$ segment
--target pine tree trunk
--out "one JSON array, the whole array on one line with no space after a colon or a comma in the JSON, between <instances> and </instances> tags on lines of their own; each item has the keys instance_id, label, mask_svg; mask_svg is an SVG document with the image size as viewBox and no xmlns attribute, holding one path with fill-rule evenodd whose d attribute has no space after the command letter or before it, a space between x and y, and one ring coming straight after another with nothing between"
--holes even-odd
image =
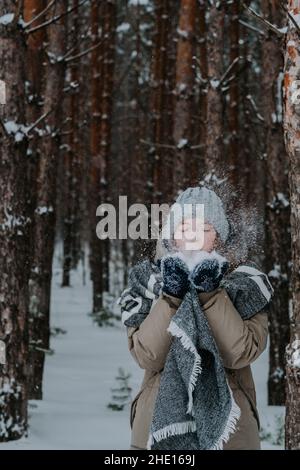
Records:
<instances>
[{"instance_id":1,"label":"pine tree trunk","mask_svg":"<svg viewBox=\"0 0 300 470\"><path fill-rule=\"evenodd\" d=\"M78 128L77 123L78 111L78 97L79 93L78 86L78 59L71 63L69 71L70 75L70 84L71 88L70 95L67 100L67 118L69 122L69 138L64 160L64 176L65 180L64 191L64 209L63 221L64 225L63 234L63 270L62 287L70 286L70 274L71 268L76 266L76 248L76 240L77 236L76 231L77 227L75 222L78 211L76 192L80 192L78 168ZM72 26L69 47L73 49L72 55L74 56L79 53L78 47L73 46L78 42L79 33L78 8L79 0L73 0L70 5L75 11L72 16Z\"/></svg>"},{"instance_id":2,"label":"pine tree trunk","mask_svg":"<svg viewBox=\"0 0 300 470\"><path fill-rule=\"evenodd\" d=\"M300 450L300 369L299 365L300 349L300 194L299 190L300 186L300 113L299 86L300 64L299 33L294 24L289 19L289 26L286 38L286 43L284 63L284 134L286 147L289 159L289 180L291 215L292 272L291 277L292 307L290 319L290 341L287 348L286 359L287 363L286 370L287 385L286 392L287 396L286 411L285 443L288 450ZM289 12L299 24L300 6L300 0L289 0L288 5Z\"/></svg>"},{"instance_id":3,"label":"pine tree trunk","mask_svg":"<svg viewBox=\"0 0 300 470\"><path fill-rule=\"evenodd\" d=\"M19 3L9 0L2 0L0 6L0 17L8 13L14 14L14 19L6 25L0 25L0 50L1 78L6 84L7 93L6 104L0 106L0 172L1 176L0 193L0 270L1 274L0 293L0 338L6 345L6 363L0 367L0 442L20 438L27 430L27 397L28 319L27 312L28 306L29 252L29 228L30 222L27 201L28 188L26 179L27 163L27 139L24 133L25 117L25 57L26 53L24 37L18 25L18 21L23 12L18 9Z\"/></svg>"},{"instance_id":4,"label":"pine tree trunk","mask_svg":"<svg viewBox=\"0 0 300 470\"><path fill-rule=\"evenodd\" d=\"M43 64L45 57L44 42L46 39L46 28L34 32L27 37L26 60L26 75L27 87L26 85L27 99L26 113L28 124L34 124L42 114L43 110L43 95L42 97L45 76L44 72L45 68ZM30 140L28 157L29 161L28 170L28 176L30 183L31 190L29 195L30 199L30 210L33 214L36 206L36 195L37 163L39 156L39 138L37 134L33 133ZM24 0L24 11L23 16L26 23L32 21L40 12L44 10L46 2L45 0ZM32 23L32 27L36 26L46 19L43 17ZM31 235L31 250L33 250L34 243Z\"/></svg>"},{"instance_id":5,"label":"pine tree trunk","mask_svg":"<svg viewBox=\"0 0 300 470\"><path fill-rule=\"evenodd\" d=\"M27 37L26 60L27 101L26 114L28 123L32 124L37 121L42 114L43 110L43 89L45 76L44 71L45 68L43 63L45 59L44 41L46 40L46 29L41 29L32 34ZM33 213L36 207L36 184L39 153L39 138L37 134L32 134L29 144L29 155L28 176L30 183L31 190L29 195L31 212ZM45 0L24 0L24 21L27 23L33 20L40 12L44 10L45 4ZM32 23L32 27L36 26L46 19L43 17ZM31 233L31 250L35 249Z\"/></svg>"},{"instance_id":6,"label":"pine tree trunk","mask_svg":"<svg viewBox=\"0 0 300 470\"><path fill-rule=\"evenodd\" d=\"M30 333L30 343L31 357L30 364L32 378L31 382L30 397L37 399L42 399L42 384L45 354L49 349L50 323L49 317L52 268L52 262L54 249L55 229L55 214L57 169L59 153L59 134L61 126L61 104L63 91L65 68L65 61L55 61L56 58L64 56L66 45L66 14L59 21L48 27L48 59L46 67L46 79L44 95L43 113L49 113L47 124L52 131L42 138L40 146L40 157L38 161L37 180L37 199L34 224L34 251L31 269L30 292L30 301L29 310L31 326ZM62 2L57 2L54 14L60 15L66 11L66 5ZM50 11L49 18L53 15Z\"/></svg>"},{"instance_id":7,"label":"pine tree trunk","mask_svg":"<svg viewBox=\"0 0 300 470\"><path fill-rule=\"evenodd\" d=\"M177 47L176 70L175 100L174 113L174 127L173 134L174 144L176 148L176 163L173 174L173 181L174 191L179 190L185 187L187 179L187 173L189 169L191 154L190 143L191 137L191 128L193 104L193 91L195 76L193 65L193 58L195 47L195 42L196 8L197 4L196 0L181 0L180 10L179 25L177 30L178 40Z\"/></svg>"},{"instance_id":8,"label":"pine tree trunk","mask_svg":"<svg viewBox=\"0 0 300 470\"><path fill-rule=\"evenodd\" d=\"M206 4L205 0L202 0L199 5L198 22L198 38L199 50L198 54L199 60L198 64L200 71L201 80L199 88L199 101L197 115L199 114L199 149L195 152L200 155L200 160L197 166L197 180L204 176L204 172L206 157L207 114L207 96L206 83L208 75L207 48L207 32L206 9Z\"/></svg>"},{"instance_id":9,"label":"pine tree trunk","mask_svg":"<svg viewBox=\"0 0 300 470\"><path fill-rule=\"evenodd\" d=\"M116 30L117 6L115 0L108 0L105 4L106 11L104 19L104 38L105 42L104 47L105 52L104 61L104 73L103 80L104 80L102 105L101 126L100 136L101 140L101 152L100 161L102 162L100 188L100 202L111 202L110 184L112 171L111 170L112 162L110 157L111 147L112 116L113 106L114 77L115 65L115 48ZM109 271L110 249L110 240L106 239L103 244L104 246L104 269L103 273L104 287L105 291L109 292Z\"/></svg>"},{"instance_id":10,"label":"pine tree trunk","mask_svg":"<svg viewBox=\"0 0 300 470\"><path fill-rule=\"evenodd\" d=\"M251 177L255 163L253 156L253 142L252 135L253 125L251 125L249 100L246 99L251 93L251 67L249 58L251 51L251 38L248 29L242 25L240 25L240 34L239 34L242 44L240 47L240 53L243 57L242 67L244 68L243 74L240 78L240 112L239 139L244 144L239 146L239 175L244 191L247 204L252 205L253 202L248 199L250 198L255 199L252 189Z\"/></svg>"},{"instance_id":11,"label":"pine tree trunk","mask_svg":"<svg viewBox=\"0 0 300 470\"><path fill-rule=\"evenodd\" d=\"M270 336L268 394L269 405L285 405L285 351L289 338L289 315L288 310L290 269L288 264L291 256L290 223L290 214L287 191L288 185L288 169L282 124L282 98L283 56L278 38L271 32L266 31L262 48L262 112L266 129L265 138L265 162L266 166L265 171L267 176L266 187L265 257L265 265L276 293L270 306L269 325ZM282 10L278 8L278 2L266 0L262 3L262 9L265 18L272 23L281 26L283 18Z\"/></svg>"},{"instance_id":12,"label":"pine tree trunk","mask_svg":"<svg viewBox=\"0 0 300 470\"><path fill-rule=\"evenodd\" d=\"M150 141L154 145L150 147L149 154L149 158L151 162L150 171L152 176L151 195L151 199L153 203L160 203L164 190L165 175L164 168L164 150L159 144L166 142L168 137L164 125L165 125L164 114L167 104L167 96L166 91L167 81L166 81L168 61L168 34L169 18L168 14L170 5L168 0L157 0L155 4L156 26L155 38L152 57L150 86L151 90L150 113L151 111L151 136Z\"/></svg>"},{"instance_id":13,"label":"pine tree trunk","mask_svg":"<svg viewBox=\"0 0 300 470\"><path fill-rule=\"evenodd\" d=\"M166 136L168 137L166 143L172 146L164 149L165 171L170 177L164 179L164 202L168 202L171 203L173 197L176 193L176 188L174 186L174 180L173 176L174 170L174 151L172 147L173 144L173 134L175 117L174 106L175 106L174 99L174 92L176 85L176 74L175 72L176 68L177 50L176 31L178 26L180 11L180 0L172 0L169 4L169 29L168 48L166 72L166 76L167 86L164 88L167 95L166 102L167 104L164 113L164 119L165 123L164 125Z\"/></svg>"},{"instance_id":14,"label":"pine tree trunk","mask_svg":"<svg viewBox=\"0 0 300 470\"><path fill-rule=\"evenodd\" d=\"M108 179L109 175L108 160L111 142L111 123L113 82L114 62L116 7L115 2L109 1L100 5L95 0L92 4L92 31L94 44L99 42L99 22L101 18L101 46L93 51L92 56L92 111L91 144L92 163L91 174L91 254L90 260L92 273L93 289L93 313L101 312L103 305L103 292L108 288L108 280L109 240L99 240L96 234L96 227L98 220L96 216L96 209L101 203L108 202Z\"/></svg>"},{"instance_id":15,"label":"pine tree trunk","mask_svg":"<svg viewBox=\"0 0 300 470\"><path fill-rule=\"evenodd\" d=\"M235 188L239 181L239 82L237 76L230 82L228 112L228 128L229 136L228 153L229 177ZM240 34L239 27L240 5L240 0L233 0L232 4L228 6L229 19L230 23L229 28L230 48L229 55L229 65L235 64L232 69L233 75L238 69L238 62L236 62L239 57L239 42Z\"/></svg>"},{"instance_id":16,"label":"pine tree trunk","mask_svg":"<svg viewBox=\"0 0 300 470\"><path fill-rule=\"evenodd\" d=\"M91 200L90 207L91 211L90 216L91 222L91 248L90 255L91 273L93 284L93 313L101 311L103 304L103 260L104 258L102 241L99 240L96 235L96 210L100 202L99 196L100 190L100 181L101 177L99 155L100 157L100 140L99 136L101 121L102 108L103 80L99 78L103 76L103 56L104 58L103 44L92 52L91 67L92 78L91 83L91 155L91 192L90 190ZM91 8L91 25L93 46L100 42L99 30L100 26L99 24L102 14L100 15L100 7L97 0L93 0ZM101 22L101 29L104 27Z\"/></svg>"},{"instance_id":17,"label":"pine tree trunk","mask_svg":"<svg viewBox=\"0 0 300 470\"><path fill-rule=\"evenodd\" d=\"M217 6L214 1L208 8L209 17L208 22L207 47L208 59L207 57L208 67L207 109L207 124L206 147L206 166L208 171L214 170L217 164L222 161L223 153L223 99L220 84L220 80L224 71L223 68L223 53L224 31L224 11L222 6Z\"/></svg>"}]
</instances>

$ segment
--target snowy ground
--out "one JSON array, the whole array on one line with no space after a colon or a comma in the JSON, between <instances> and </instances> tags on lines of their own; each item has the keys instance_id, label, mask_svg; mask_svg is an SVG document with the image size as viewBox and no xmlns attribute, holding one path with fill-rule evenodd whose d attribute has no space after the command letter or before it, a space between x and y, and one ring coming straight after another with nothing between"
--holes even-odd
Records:
<instances>
[{"instance_id":1,"label":"snowy ground","mask_svg":"<svg viewBox=\"0 0 300 470\"><path fill-rule=\"evenodd\" d=\"M136 366L127 349L126 335L122 327L101 328L94 324L91 317L87 315L91 306L91 286L87 275L87 285L83 286L83 276L80 270L72 275L72 288L60 288L61 270L56 268L54 272L51 317L52 327L61 328L67 332L52 338L51 345L56 354L47 357L44 384L44 401L31 401L29 410L30 418L29 436L20 440L0 445L0 450L11 449L129 449L129 408L121 412L110 410L107 406L111 399L111 388L116 385L115 377L120 366L133 375L130 383L133 388L133 396L137 392L142 376L142 371ZM281 446L275 445L279 428L278 421L283 420L284 410L279 407L268 407L266 403L266 384L268 369L268 353L264 353L253 367L257 389L258 403L264 435L263 449L281 449Z\"/></svg>"}]
</instances>

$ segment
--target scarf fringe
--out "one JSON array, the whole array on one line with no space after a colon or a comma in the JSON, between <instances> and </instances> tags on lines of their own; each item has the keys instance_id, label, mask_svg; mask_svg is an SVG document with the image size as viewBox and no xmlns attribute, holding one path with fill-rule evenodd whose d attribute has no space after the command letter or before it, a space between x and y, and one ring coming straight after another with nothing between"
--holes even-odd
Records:
<instances>
[{"instance_id":1,"label":"scarf fringe","mask_svg":"<svg viewBox=\"0 0 300 470\"><path fill-rule=\"evenodd\" d=\"M188 350L194 354L195 358L193 367L189 381L188 390L188 398L189 396L188 404L187 413L192 414L193 402L193 393L197 380L198 376L202 371L201 362L201 358L192 342L185 332L181 329L179 327L174 321L171 321L167 330L174 336L179 338L184 348Z\"/></svg>"},{"instance_id":2,"label":"scarf fringe","mask_svg":"<svg viewBox=\"0 0 300 470\"><path fill-rule=\"evenodd\" d=\"M196 431L196 425L195 421L189 421L185 422L173 423L169 425L150 434L147 443L147 450L150 450L155 441L158 442L171 436L183 434Z\"/></svg>"},{"instance_id":3,"label":"scarf fringe","mask_svg":"<svg viewBox=\"0 0 300 470\"><path fill-rule=\"evenodd\" d=\"M229 439L231 434L235 432L236 430L237 421L239 420L241 413L241 411L234 399L233 395L230 387L228 383L228 388L230 392L232 404L230 413L224 430L221 436L218 440L209 450L223 450L223 446Z\"/></svg>"}]
</instances>

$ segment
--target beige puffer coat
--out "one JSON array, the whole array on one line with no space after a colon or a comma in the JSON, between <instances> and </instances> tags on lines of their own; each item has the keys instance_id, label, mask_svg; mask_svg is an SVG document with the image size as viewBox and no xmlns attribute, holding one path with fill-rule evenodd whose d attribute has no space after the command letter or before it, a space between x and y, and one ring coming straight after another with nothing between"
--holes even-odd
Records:
<instances>
[{"instance_id":1,"label":"beige puffer coat","mask_svg":"<svg viewBox=\"0 0 300 470\"><path fill-rule=\"evenodd\" d=\"M206 315L223 361L229 385L232 390L234 398L241 411L241 416L238 422L237 429L224 446L224 450L251 450L260 449L259 430L259 419L256 404L256 394L250 364L259 356L266 346L268 331L268 324L267 313L263 311L258 313L249 320L243 321L230 299L225 289L220 287L209 293L200 293L199 296L202 307ZM166 331L172 317L182 300L162 294L155 302L146 318L139 327L127 327L129 350L140 367L145 370L144 377L140 390L131 403L130 421L131 429L131 449L146 449L150 426L161 375L170 346L173 337Z\"/></svg>"}]
</instances>

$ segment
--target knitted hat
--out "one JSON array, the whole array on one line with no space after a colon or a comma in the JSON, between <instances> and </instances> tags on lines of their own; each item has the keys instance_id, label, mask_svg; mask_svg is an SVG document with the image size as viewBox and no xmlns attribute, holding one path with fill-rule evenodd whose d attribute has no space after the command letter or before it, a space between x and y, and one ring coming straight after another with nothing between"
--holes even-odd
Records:
<instances>
[{"instance_id":1,"label":"knitted hat","mask_svg":"<svg viewBox=\"0 0 300 470\"><path fill-rule=\"evenodd\" d=\"M205 187L201 187L197 186L188 188L180 194L173 205L172 205L165 224L162 230L162 239L173 239L176 228L183 218L190 218L196 216L196 204L204 204L204 218L205 222L210 223L216 230L223 241L226 242L229 234L229 225L223 206L222 202L218 195L212 190Z\"/></svg>"}]
</instances>

